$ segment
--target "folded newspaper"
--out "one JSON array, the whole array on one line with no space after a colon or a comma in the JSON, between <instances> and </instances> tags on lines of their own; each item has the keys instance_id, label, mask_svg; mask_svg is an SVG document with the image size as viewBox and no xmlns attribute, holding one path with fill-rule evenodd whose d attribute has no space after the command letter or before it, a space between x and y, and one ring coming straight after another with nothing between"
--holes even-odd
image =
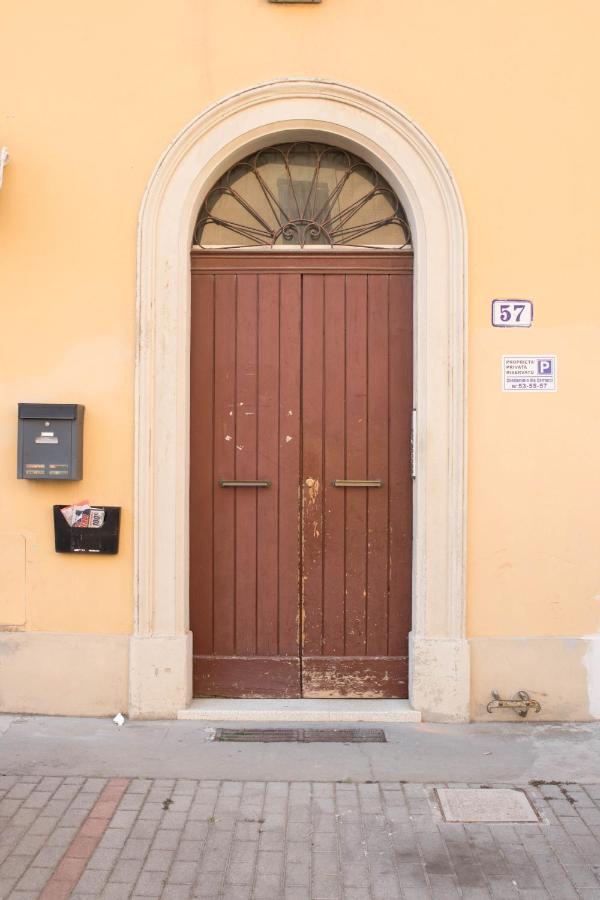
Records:
<instances>
[{"instance_id":1,"label":"folded newspaper","mask_svg":"<svg viewBox=\"0 0 600 900\"><path fill-rule=\"evenodd\" d=\"M100 528L104 524L105 516L105 509L101 508L91 507L87 500L83 500L73 505L61 508L61 512L69 526L76 528Z\"/></svg>"}]
</instances>

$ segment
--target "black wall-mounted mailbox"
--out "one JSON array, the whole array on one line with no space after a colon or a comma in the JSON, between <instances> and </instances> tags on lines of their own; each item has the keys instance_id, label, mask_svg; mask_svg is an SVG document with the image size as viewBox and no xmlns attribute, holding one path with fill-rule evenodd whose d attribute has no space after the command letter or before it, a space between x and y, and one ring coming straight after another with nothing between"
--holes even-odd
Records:
<instances>
[{"instance_id":1,"label":"black wall-mounted mailbox","mask_svg":"<svg viewBox=\"0 0 600 900\"><path fill-rule=\"evenodd\" d=\"M18 407L18 448L17 477L21 479L42 480L81 480L83 472L83 432L84 406L76 404L50 404L20 403Z\"/></svg>"}]
</instances>

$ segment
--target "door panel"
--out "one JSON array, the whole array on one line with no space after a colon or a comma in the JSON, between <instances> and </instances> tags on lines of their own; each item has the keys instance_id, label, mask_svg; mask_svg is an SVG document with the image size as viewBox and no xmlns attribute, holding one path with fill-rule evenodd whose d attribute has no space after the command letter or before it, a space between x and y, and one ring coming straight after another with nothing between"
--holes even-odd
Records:
<instances>
[{"instance_id":1,"label":"door panel","mask_svg":"<svg viewBox=\"0 0 600 900\"><path fill-rule=\"evenodd\" d=\"M411 504L410 445L412 346L409 278L375 274L346 275L305 276L303 295L304 408L303 499L303 614L302 673L303 697L398 697L407 696L407 638L410 625L410 554ZM383 487L332 487L334 479L382 480ZM389 353L391 320L395 326L394 353ZM399 601L404 606L401 615L391 611ZM396 631L390 634L390 617L394 614ZM319 314L319 300L325 309L322 318ZM391 377L396 380L393 394L390 388ZM392 557L399 549L401 563ZM394 525L399 533L391 538Z\"/></svg>"},{"instance_id":2,"label":"door panel","mask_svg":"<svg viewBox=\"0 0 600 900\"><path fill-rule=\"evenodd\" d=\"M194 641L194 695L199 696L300 696L300 665L298 645L298 582L299 572L298 519L299 443L297 436L300 404L299 393L300 313L299 276L288 275L290 291L279 308L279 275L221 273L194 275L192 282L191 451L190 524L190 615ZM273 483L270 488L221 487L222 479L232 481L264 479ZM283 420L281 404L294 414ZM285 347L281 347L280 330L285 334Z\"/></svg>"},{"instance_id":3,"label":"door panel","mask_svg":"<svg viewBox=\"0 0 600 900\"><path fill-rule=\"evenodd\" d=\"M411 580L411 523L410 426L412 403L412 259L406 254L299 254L294 272L290 254L201 254L192 256L190 611L194 643L194 692L196 696L331 697L402 697L407 695L407 639L410 626ZM269 488L221 488L220 480L269 480ZM383 487L333 487L334 479L381 479Z\"/></svg>"}]
</instances>

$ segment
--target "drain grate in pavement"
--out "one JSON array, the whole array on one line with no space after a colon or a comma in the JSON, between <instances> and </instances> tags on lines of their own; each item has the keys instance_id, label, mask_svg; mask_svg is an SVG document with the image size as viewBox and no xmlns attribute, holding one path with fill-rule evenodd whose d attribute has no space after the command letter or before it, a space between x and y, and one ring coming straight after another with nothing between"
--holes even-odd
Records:
<instances>
[{"instance_id":1,"label":"drain grate in pavement","mask_svg":"<svg viewBox=\"0 0 600 900\"><path fill-rule=\"evenodd\" d=\"M487 822L503 823L520 822L539 822L538 817L527 796L523 791L514 789L435 789L444 818L448 822L470 823Z\"/></svg>"},{"instance_id":2,"label":"drain grate in pavement","mask_svg":"<svg viewBox=\"0 0 600 900\"><path fill-rule=\"evenodd\" d=\"M354 743L373 742L386 742L385 732L381 729L303 729L299 728L283 729L235 729L217 728L215 734L214 741L249 742L299 742L303 743L322 742Z\"/></svg>"}]
</instances>

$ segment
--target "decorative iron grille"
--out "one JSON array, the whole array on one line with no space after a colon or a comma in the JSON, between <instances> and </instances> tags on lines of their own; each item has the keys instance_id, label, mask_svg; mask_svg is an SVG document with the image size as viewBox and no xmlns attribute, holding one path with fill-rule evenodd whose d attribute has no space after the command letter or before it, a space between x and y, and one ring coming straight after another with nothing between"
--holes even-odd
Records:
<instances>
[{"instance_id":1,"label":"decorative iron grille","mask_svg":"<svg viewBox=\"0 0 600 900\"><path fill-rule=\"evenodd\" d=\"M218 247L229 248L322 245L364 247L405 247L411 243L410 228L400 201L388 183L370 165L347 151L324 144L300 142L272 146L254 153L232 167L210 191L199 213L194 233L194 246L199 248Z\"/></svg>"}]
</instances>

